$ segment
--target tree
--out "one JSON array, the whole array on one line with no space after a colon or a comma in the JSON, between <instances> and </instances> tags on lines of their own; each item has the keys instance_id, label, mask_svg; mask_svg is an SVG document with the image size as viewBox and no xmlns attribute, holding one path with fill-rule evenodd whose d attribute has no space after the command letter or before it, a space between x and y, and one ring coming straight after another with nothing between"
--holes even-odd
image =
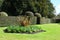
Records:
<instances>
[{"instance_id":1,"label":"tree","mask_svg":"<svg viewBox=\"0 0 60 40\"><path fill-rule=\"evenodd\" d=\"M1 9L1 6L4 0L0 0L0 9ZM0 10L0 11L2 11Z\"/></svg>"},{"instance_id":2,"label":"tree","mask_svg":"<svg viewBox=\"0 0 60 40\"><path fill-rule=\"evenodd\" d=\"M48 18L52 18L56 16L55 14L49 13L48 16Z\"/></svg>"},{"instance_id":3,"label":"tree","mask_svg":"<svg viewBox=\"0 0 60 40\"><path fill-rule=\"evenodd\" d=\"M26 10L27 11L30 11L34 13L35 15L35 13L39 13L43 16L41 17L46 17L47 15L47 18L49 14L53 14L54 9L53 4L49 1L51 0L6 0L3 2L2 9L1 7L2 11L6 11L6 12L10 14L8 15L25 15Z\"/></svg>"},{"instance_id":4,"label":"tree","mask_svg":"<svg viewBox=\"0 0 60 40\"><path fill-rule=\"evenodd\" d=\"M60 17L60 13L56 16Z\"/></svg>"},{"instance_id":5,"label":"tree","mask_svg":"<svg viewBox=\"0 0 60 40\"><path fill-rule=\"evenodd\" d=\"M52 3L48 1L48 10L49 8L48 13L48 18L51 18L56 16L54 13L55 9Z\"/></svg>"}]
</instances>

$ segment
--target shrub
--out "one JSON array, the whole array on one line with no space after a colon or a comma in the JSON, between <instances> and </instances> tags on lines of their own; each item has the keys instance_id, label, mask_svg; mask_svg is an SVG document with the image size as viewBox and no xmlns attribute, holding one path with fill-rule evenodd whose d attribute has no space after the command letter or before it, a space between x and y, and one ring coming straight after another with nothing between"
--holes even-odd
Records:
<instances>
[{"instance_id":1,"label":"shrub","mask_svg":"<svg viewBox=\"0 0 60 40\"><path fill-rule=\"evenodd\" d=\"M28 10L25 14L28 16L33 17L34 16L33 12L29 11Z\"/></svg>"},{"instance_id":2,"label":"shrub","mask_svg":"<svg viewBox=\"0 0 60 40\"><path fill-rule=\"evenodd\" d=\"M9 15L5 12L0 12L0 16L7 16Z\"/></svg>"},{"instance_id":3,"label":"shrub","mask_svg":"<svg viewBox=\"0 0 60 40\"><path fill-rule=\"evenodd\" d=\"M17 26L10 26L6 29L3 31L10 33L33 33L38 32L42 30L41 27L30 25L29 27Z\"/></svg>"},{"instance_id":4,"label":"shrub","mask_svg":"<svg viewBox=\"0 0 60 40\"><path fill-rule=\"evenodd\" d=\"M26 27L24 26L28 26L30 23L30 19L28 19L28 16L24 16L21 20L18 16L18 19L17 20L20 25Z\"/></svg>"},{"instance_id":5,"label":"shrub","mask_svg":"<svg viewBox=\"0 0 60 40\"><path fill-rule=\"evenodd\" d=\"M27 17L28 15L28 23L31 24L31 20L33 16L34 18L34 13L30 11L26 11L25 14Z\"/></svg>"},{"instance_id":6,"label":"shrub","mask_svg":"<svg viewBox=\"0 0 60 40\"><path fill-rule=\"evenodd\" d=\"M22 21L21 24L23 26L28 26L29 24L29 23L28 19L26 19Z\"/></svg>"},{"instance_id":7,"label":"shrub","mask_svg":"<svg viewBox=\"0 0 60 40\"><path fill-rule=\"evenodd\" d=\"M35 16L40 17L41 17L41 14L39 13L35 13Z\"/></svg>"}]
</instances>

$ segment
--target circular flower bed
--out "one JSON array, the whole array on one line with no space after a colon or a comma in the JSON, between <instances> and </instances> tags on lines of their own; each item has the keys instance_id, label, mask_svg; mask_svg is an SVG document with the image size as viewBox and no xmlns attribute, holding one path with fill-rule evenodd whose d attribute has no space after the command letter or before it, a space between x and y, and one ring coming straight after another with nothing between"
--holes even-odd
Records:
<instances>
[{"instance_id":1,"label":"circular flower bed","mask_svg":"<svg viewBox=\"0 0 60 40\"><path fill-rule=\"evenodd\" d=\"M41 27L30 25L32 26L25 26L27 27L19 26L9 26L6 30L5 28L4 32L11 33L30 33L31 34L32 33L43 32L46 30L42 30Z\"/></svg>"}]
</instances>

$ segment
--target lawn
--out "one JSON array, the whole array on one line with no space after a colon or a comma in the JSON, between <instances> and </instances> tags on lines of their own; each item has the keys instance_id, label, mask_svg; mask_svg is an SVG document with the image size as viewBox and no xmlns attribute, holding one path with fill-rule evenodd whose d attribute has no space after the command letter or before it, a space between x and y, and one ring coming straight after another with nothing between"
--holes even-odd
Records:
<instances>
[{"instance_id":1,"label":"lawn","mask_svg":"<svg viewBox=\"0 0 60 40\"><path fill-rule=\"evenodd\" d=\"M3 30L7 27L0 27L0 40L60 40L60 24L43 24L39 25L35 25L40 27L45 30L46 30L46 32L42 32L34 34L27 34L15 33L4 33Z\"/></svg>"}]
</instances>

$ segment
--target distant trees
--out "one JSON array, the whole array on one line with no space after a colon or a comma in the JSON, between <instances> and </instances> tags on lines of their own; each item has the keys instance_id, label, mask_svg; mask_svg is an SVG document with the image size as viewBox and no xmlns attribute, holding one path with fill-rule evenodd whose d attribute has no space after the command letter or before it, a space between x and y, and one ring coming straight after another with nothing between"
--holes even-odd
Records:
<instances>
[{"instance_id":1,"label":"distant trees","mask_svg":"<svg viewBox=\"0 0 60 40\"><path fill-rule=\"evenodd\" d=\"M0 7L2 5L3 1L4 0L0 0Z\"/></svg>"},{"instance_id":2,"label":"distant trees","mask_svg":"<svg viewBox=\"0 0 60 40\"><path fill-rule=\"evenodd\" d=\"M51 0L6 0L2 3L4 4L0 7L3 7L1 9L2 11L6 11L9 15L25 15L25 14L26 11L30 11L34 13L35 14L36 13L40 13L42 17L49 17L50 13L52 15L53 14L52 18L54 16L53 11L54 13L55 8L54 10L53 4L49 1Z\"/></svg>"},{"instance_id":3,"label":"distant trees","mask_svg":"<svg viewBox=\"0 0 60 40\"><path fill-rule=\"evenodd\" d=\"M1 6L4 0L0 0L0 12L1 10Z\"/></svg>"},{"instance_id":4,"label":"distant trees","mask_svg":"<svg viewBox=\"0 0 60 40\"><path fill-rule=\"evenodd\" d=\"M60 13L57 15L60 16Z\"/></svg>"},{"instance_id":5,"label":"distant trees","mask_svg":"<svg viewBox=\"0 0 60 40\"><path fill-rule=\"evenodd\" d=\"M60 17L60 13L56 16Z\"/></svg>"}]
</instances>

